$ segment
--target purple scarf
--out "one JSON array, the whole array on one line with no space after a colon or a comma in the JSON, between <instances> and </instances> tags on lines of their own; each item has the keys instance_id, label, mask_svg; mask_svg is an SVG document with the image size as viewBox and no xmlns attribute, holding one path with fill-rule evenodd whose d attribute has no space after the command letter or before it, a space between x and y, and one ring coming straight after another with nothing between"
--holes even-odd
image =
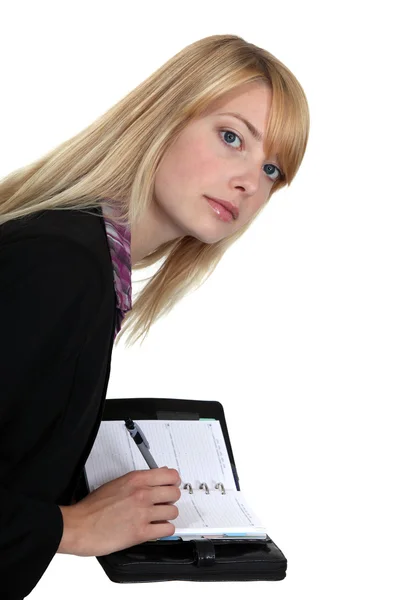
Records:
<instances>
[{"instance_id":1,"label":"purple scarf","mask_svg":"<svg viewBox=\"0 0 400 600\"><path fill-rule=\"evenodd\" d=\"M130 226L126 227L112 221L113 210L108 207L102 207L103 214L106 230L108 243L113 266L114 284L117 302L116 326L114 336L114 340L121 328L125 313L132 308L131 285L131 235Z\"/></svg>"}]
</instances>

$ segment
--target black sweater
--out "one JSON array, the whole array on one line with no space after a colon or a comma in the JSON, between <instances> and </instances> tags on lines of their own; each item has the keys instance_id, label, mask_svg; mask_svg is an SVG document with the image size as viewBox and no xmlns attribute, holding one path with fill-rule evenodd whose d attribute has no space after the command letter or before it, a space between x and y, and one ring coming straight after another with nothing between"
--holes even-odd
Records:
<instances>
[{"instance_id":1,"label":"black sweater","mask_svg":"<svg viewBox=\"0 0 400 600\"><path fill-rule=\"evenodd\" d=\"M58 505L70 505L77 482L94 442L100 424L109 377L114 334L116 303L112 265L103 218L99 209L96 216L77 211L51 210L37 213L21 220L10 221L0 226L0 320L1 326L0 369L0 597L4 600L18 600L29 594L43 575L59 546L63 532L63 518Z\"/></svg>"}]
</instances>

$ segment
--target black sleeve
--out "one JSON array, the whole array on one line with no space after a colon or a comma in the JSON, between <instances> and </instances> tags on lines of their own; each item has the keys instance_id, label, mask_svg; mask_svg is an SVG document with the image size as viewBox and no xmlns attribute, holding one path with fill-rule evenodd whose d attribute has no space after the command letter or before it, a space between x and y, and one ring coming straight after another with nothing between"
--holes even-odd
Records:
<instances>
[{"instance_id":1,"label":"black sleeve","mask_svg":"<svg viewBox=\"0 0 400 600\"><path fill-rule=\"evenodd\" d=\"M7 458L7 448L2 447L1 432L11 417L23 411L30 399L30 389L40 389L41 381L45 374L67 355L78 353L87 335L90 319L96 309L96 301L101 293L101 282L96 261L88 250L81 245L56 236L43 235L39 237L11 238L0 243L0 325L1 329L0 360L1 381L0 390L0 597L6 599L19 599L29 594L43 575L59 546L63 532L62 513L56 504L43 502L7 488L1 478L3 458ZM44 430L42 434L44 442L47 434ZM38 406L38 413L46 408Z\"/></svg>"}]
</instances>

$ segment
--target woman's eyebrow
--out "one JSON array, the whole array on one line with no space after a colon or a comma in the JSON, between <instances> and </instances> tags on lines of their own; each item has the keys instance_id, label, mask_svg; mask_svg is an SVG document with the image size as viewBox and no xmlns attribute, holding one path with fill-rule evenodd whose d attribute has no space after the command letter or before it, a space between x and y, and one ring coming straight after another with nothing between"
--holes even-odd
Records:
<instances>
[{"instance_id":1,"label":"woman's eyebrow","mask_svg":"<svg viewBox=\"0 0 400 600\"><path fill-rule=\"evenodd\" d=\"M223 113L217 113L218 116L225 115L226 115L232 116L240 120L246 125L250 132L257 141L261 142L262 140L262 135L260 131L250 122L242 115L240 113L232 112L227 112ZM277 156L276 163L277 161L282 171L282 169L279 158L279 156L277 153L276 158Z\"/></svg>"},{"instance_id":2,"label":"woman's eyebrow","mask_svg":"<svg viewBox=\"0 0 400 600\"><path fill-rule=\"evenodd\" d=\"M241 114L234 112L226 112L224 113L218 113L218 115L229 115L234 117L242 121L247 127L252 135L257 141L261 142L262 140L262 135L260 131L250 122L243 116Z\"/></svg>"}]
</instances>

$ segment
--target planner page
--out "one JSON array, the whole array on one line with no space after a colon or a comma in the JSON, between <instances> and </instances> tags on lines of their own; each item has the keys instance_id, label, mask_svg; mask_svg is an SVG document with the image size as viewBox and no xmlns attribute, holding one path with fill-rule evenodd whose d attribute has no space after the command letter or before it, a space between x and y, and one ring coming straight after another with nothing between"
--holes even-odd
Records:
<instances>
[{"instance_id":1,"label":"planner page","mask_svg":"<svg viewBox=\"0 0 400 600\"><path fill-rule=\"evenodd\" d=\"M190 534L204 535L227 533L231 535L237 534L250 536L260 534L266 535L266 531L259 518L250 507L246 501L242 492L230 490L224 495L220 491L214 490L207 494L202 490L196 490L190 495L187 490L182 490L182 494L176 505L180 511L178 517L170 522L175 525L175 536L190 536Z\"/></svg>"},{"instance_id":2,"label":"planner page","mask_svg":"<svg viewBox=\"0 0 400 600\"><path fill-rule=\"evenodd\" d=\"M136 422L143 432L150 446L150 451L158 467L166 466L177 469L182 481L181 490L186 483L190 483L193 489L199 489L201 483L205 482L211 491L219 483L223 484L226 490L236 490L234 479L221 427L219 421L155 420L137 420ZM149 468L136 444L125 426L125 421L103 421L85 466L87 481L90 492L107 482L117 478L133 470L144 470Z\"/></svg>"}]
</instances>

